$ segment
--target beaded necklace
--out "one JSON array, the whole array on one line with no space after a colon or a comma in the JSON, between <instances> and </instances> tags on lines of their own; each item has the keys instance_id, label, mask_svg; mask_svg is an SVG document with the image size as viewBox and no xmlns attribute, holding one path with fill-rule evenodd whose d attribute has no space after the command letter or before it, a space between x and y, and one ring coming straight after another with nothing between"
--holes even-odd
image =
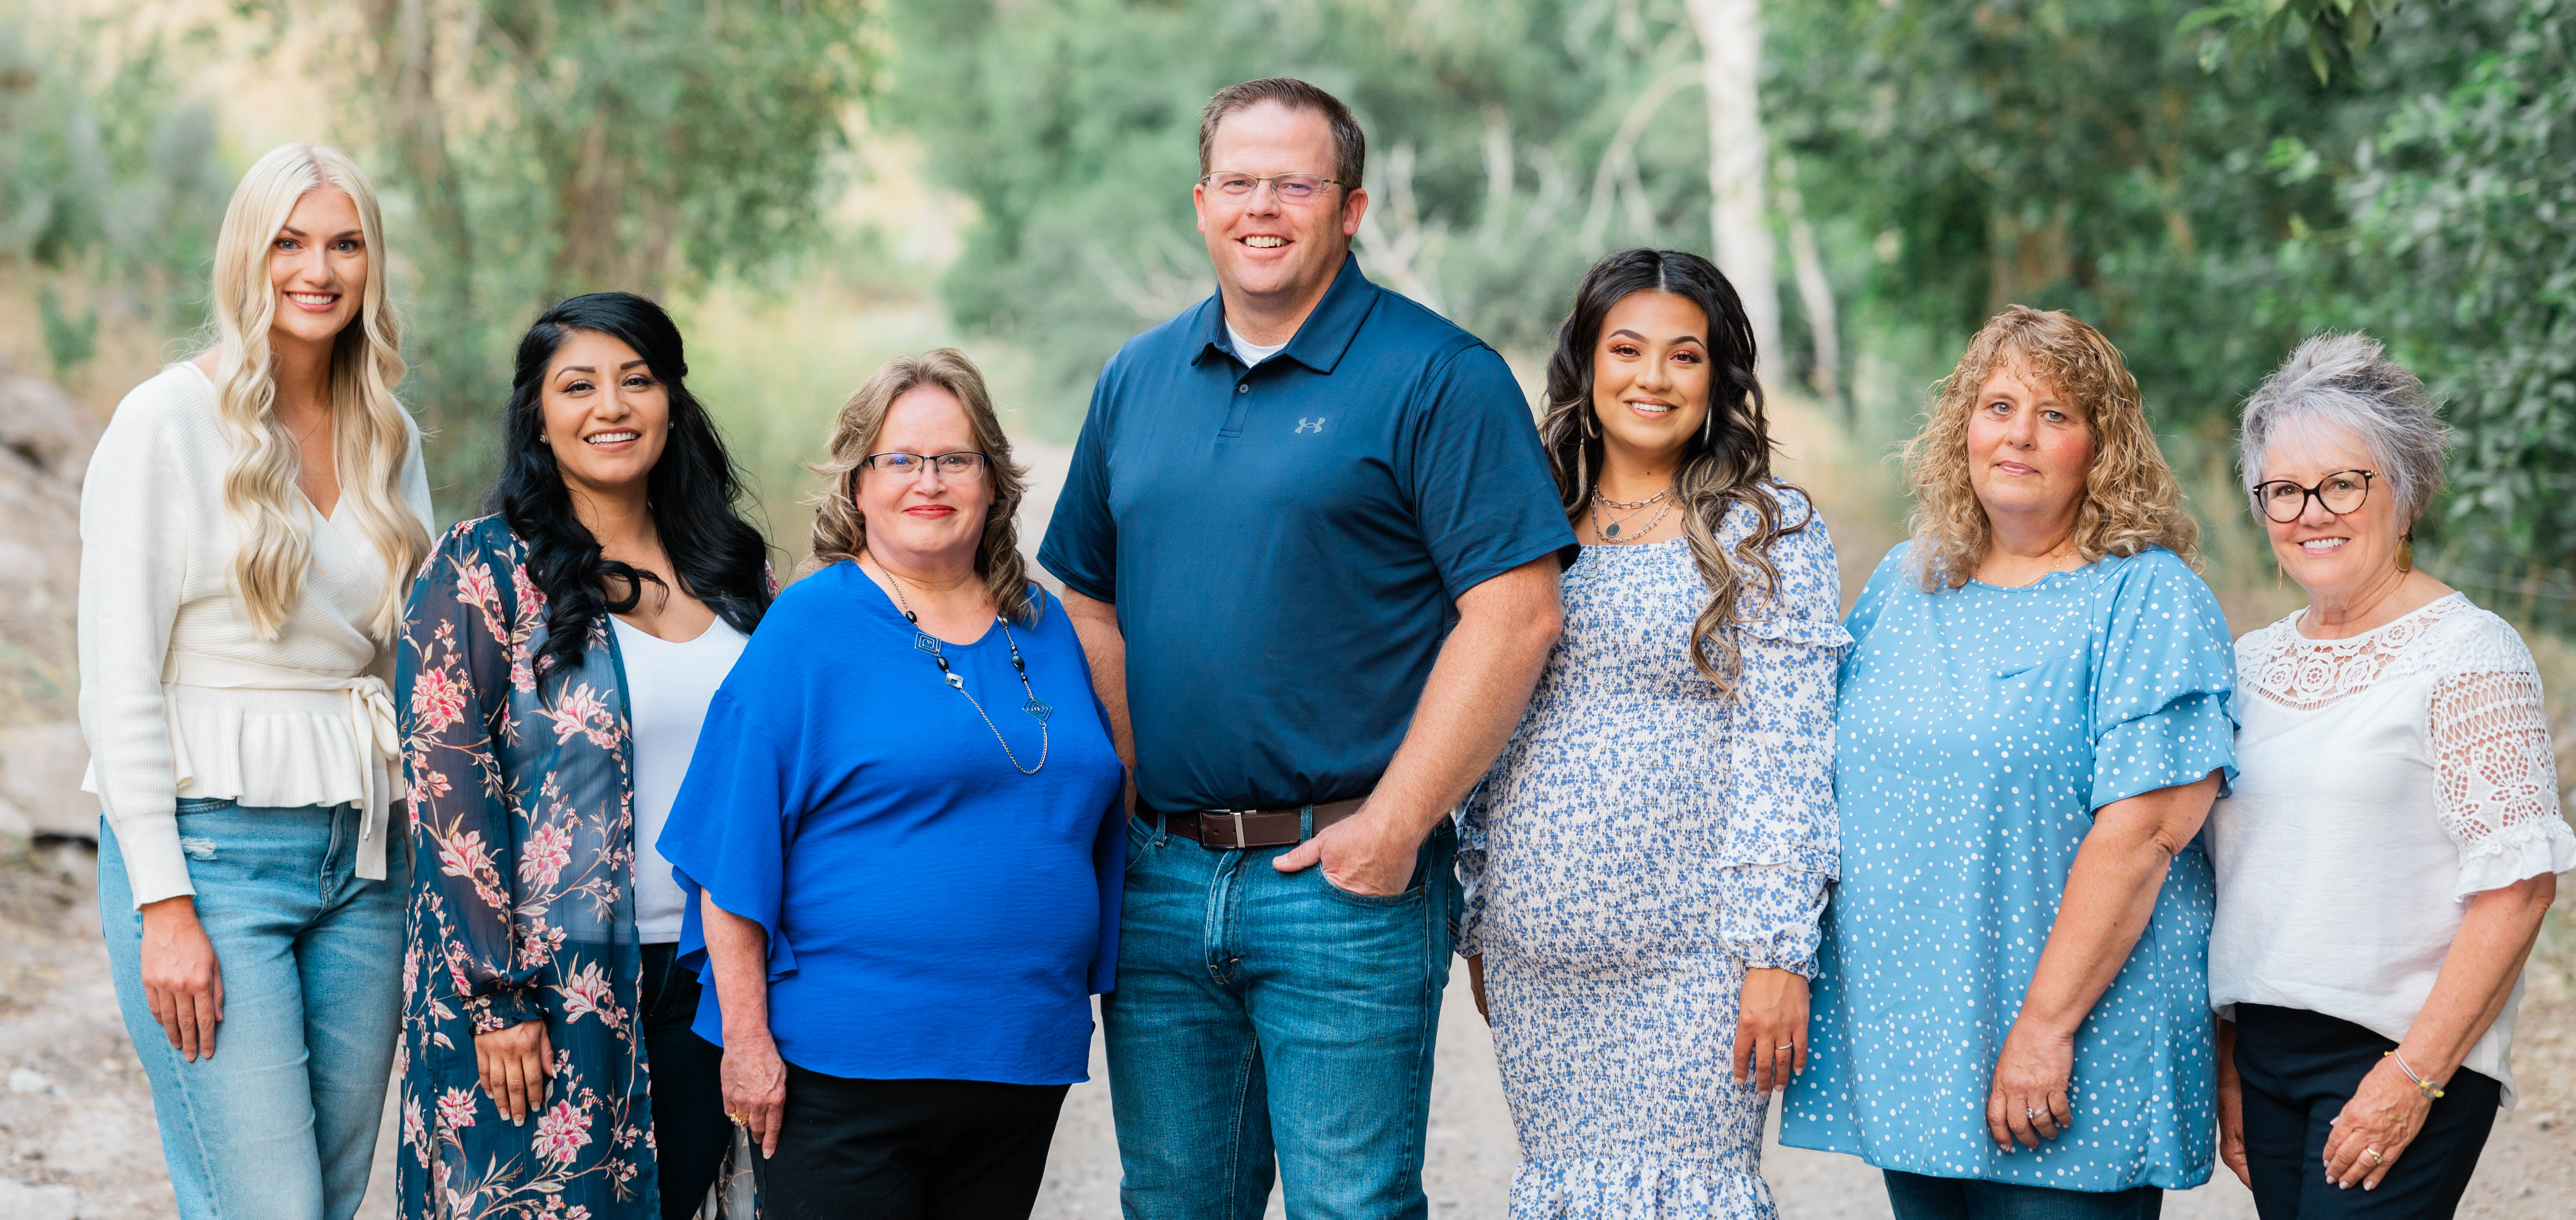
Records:
<instances>
[{"instance_id":1,"label":"beaded necklace","mask_svg":"<svg viewBox=\"0 0 2576 1220\"><path fill-rule=\"evenodd\" d=\"M901 589L901 580L888 570L888 582L903 615L915 628L914 646L932 658L948 686L965 696L1001 746L1014 769L1023 775L1034 775L1044 768L1051 745L1048 723L1052 707L1037 699L1027 677L1025 664L1006 618L997 612L994 620L1003 632L1010 651L1010 659L1027 696L1021 710L1038 721L1041 727L1042 745L1040 758L1035 767L1022 767L1007 741L971 692L967 691L961 676L952 670L942 651L941 641L920 628L918 617L909 607Z\"/></svg>"}]
</instances>

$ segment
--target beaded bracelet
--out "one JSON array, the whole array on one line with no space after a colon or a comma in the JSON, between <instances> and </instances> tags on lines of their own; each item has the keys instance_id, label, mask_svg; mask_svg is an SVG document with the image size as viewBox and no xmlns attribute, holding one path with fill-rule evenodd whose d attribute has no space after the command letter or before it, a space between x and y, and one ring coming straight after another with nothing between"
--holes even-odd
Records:
<instances>
[{"instance_id":1,"label":"beaded bracelet","mask_svg":"<svg viewBox=\"0 0 2576 1220\"><path fill-rule=\"evenodd\" d=\"M2428 1100L2438 1100L2445 1096L2444 1090L2415 1073L2402 1057L2396 1049L2384 1053L2383 1058L2394 1058L2401 1070Z\"/></svg>"}]
</instances>

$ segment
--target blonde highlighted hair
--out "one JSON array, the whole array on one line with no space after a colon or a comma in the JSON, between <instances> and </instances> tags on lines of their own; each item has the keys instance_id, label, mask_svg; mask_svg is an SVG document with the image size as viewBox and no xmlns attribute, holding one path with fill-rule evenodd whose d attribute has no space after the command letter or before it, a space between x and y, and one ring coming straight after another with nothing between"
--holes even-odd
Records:
<instances>
[{"instance_id":1,"label":"blonde highlighted hair","mask_svg":"<svg viewBox=\"0 0 2576 1220\"><path fill-rule=\"evenodd\" d=\"M901 356L882 365L841 407L830 436L828 460L808 468L826 479L826 489L817 497L810 568L856 559L867 550L866 523L855 501L855 485L865 459L873 450L893 402L912 390L930 384L945 390L961 405L987 465L983 475L992 493L974 566L1000 615L1024 625L1033 623L1042 604L1031 593L1027 564L1018 547L1016 514L1025 494L1026 468L1015 464L981 372L961 351L942 347L917 356Z\"/></svg>"},{"instance_id":2,"label":"blonde highlighted hair","mask_svg":"<svg viewBox=\"0 0 2576 1220\"><path fill-rule=\"evenodd\" d=\"M400 324L384 289L388 272L377 198L365 175L346 156L325 146L295 143L280 146L260 158L243 176L230 201L215 248L212 295L217 356L216 413L232 444L222 482L223 502L237 541L233 573L253 629L262 639L274 639L301 600L312 557L310 505L299 492L300 445L275 415L275 386L270 336L277 296L269 253L299 200L312 191L332 188L348 196L359 213L369 266L357 314L335 340L328 369L335 458L343 511L385 562L386 586L368 630L379 640L392 636L409 592L410 578L430 548L426 528L402 498L398 480L416 434L393 390L407 371L400 353Z\"/></svg>"},{"instance_id":3,"label":"blonde highlighted hair","mask_svg":"<svg viewBox=\"0 0 2576 1220\"><path fill-rule=\"evenodd\" d=\"M2013 305L1991 319L1976 335L1950 375L1936 386L1936 399L1921 431L1904 447L1904 470L1916 503L1908 521L1923 589L1959 588L1972 578L1993 544L1992 526L1971 485L1967 427L1988 378L2019 359L2031 376L2053 383L2059 397L2083 411L2094 445L2074 532L2074 544L2086 564L2110 555L2128 556L2161 545L2199 570L2198 524L2184 507L2180 486L2164 460L2145 417L2138 387L2116 348L2099 331L2068 314Z\"/></svg>"}]
</instances>

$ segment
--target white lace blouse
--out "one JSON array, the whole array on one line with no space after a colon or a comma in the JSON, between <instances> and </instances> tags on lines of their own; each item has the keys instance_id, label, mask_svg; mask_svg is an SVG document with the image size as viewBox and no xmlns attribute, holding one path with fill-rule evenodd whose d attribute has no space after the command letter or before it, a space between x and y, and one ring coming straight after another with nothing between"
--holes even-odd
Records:
<instances>
[{"instance_id":1,"label":"white lace blouse","mask_svg":"<svg viewBox=\"0 0 2576 1220\"><path fill-rule=\"evenodd\" d=\"M2238 640L2238 780L2209 817L2207 835L2219 887L2209 962L2212 1005L2224 1014L2241 1002L2296 1008L2334 1016L2400 1040L2427 999L2473 894L2576 866L2576 836L2562 816L2540 681L2529 650L2511 626L2456 592L2373 631L2342 640L2309 640L2295 628L2304 610ZM2520 985L2463 1065L2502 1082L2508 1107L2514 1098L2508 1056Z\"/></svg>"}]
</instances>

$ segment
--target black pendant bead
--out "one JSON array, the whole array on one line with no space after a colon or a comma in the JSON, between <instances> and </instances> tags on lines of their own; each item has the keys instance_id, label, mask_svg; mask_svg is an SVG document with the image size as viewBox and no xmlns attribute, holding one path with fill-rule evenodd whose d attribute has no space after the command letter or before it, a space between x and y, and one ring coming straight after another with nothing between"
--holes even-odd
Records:
<instances>
[{"instance_id":1,"label":"black pendant bead","mask_svg":"<svg viewBox=\"0 0 2576 1220\"><path fill-rule=\"evenodd\" d=\"M1607 525L1602 532L1604 537L1613 538L1617 537L1621 531L1621 525L1615 522Z\"/></svg>"}]
</instances>

